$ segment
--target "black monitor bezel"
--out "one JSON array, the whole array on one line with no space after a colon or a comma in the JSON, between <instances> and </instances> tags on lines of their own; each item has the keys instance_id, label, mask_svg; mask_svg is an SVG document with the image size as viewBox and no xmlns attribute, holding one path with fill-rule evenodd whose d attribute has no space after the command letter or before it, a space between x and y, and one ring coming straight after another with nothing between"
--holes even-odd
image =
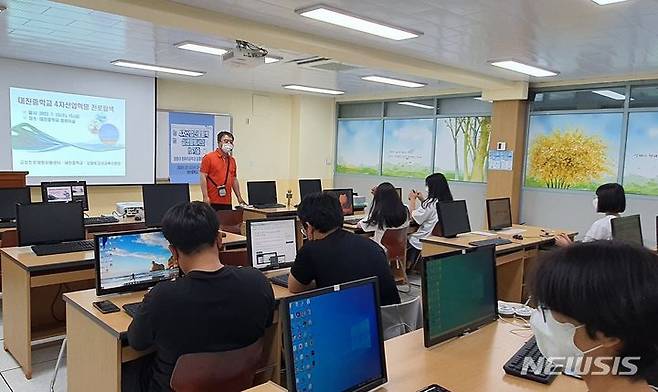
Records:
<instances>
[{"instance_id":1,"label":"black monitor bezel","mask_svg":"<svg viewBox=\"0 0 658 392\"><path fill-rule=\"evenodd\" d=\"M287 384L289 392L297 392L291 346L292 340L290 330L290 318L288 309L290 303L302 299L314 297L366 284L374 284L374 296L376 304L376 315L377 319L380 344L381 359L380 363L381 373L381 377L366 384L353 389L346 390L345 392L363 392L370 391L380 386L385 384L388 380L382 321L381 316L381 307L379 291L379 283L376 277L357 280L329 287L308 291L304 293L282 299L280 305L279 311L282 317L283 351L287 371Z\"/></svg>"},{"instance_id":2,"label":"black monitor bezel","mask_svg":"<svg viewBox=\"0 0 658 392\"><path fill-rule=\"evenodd\" d=\"M487 221L489 230L497 231L506 229L512 227L513 224L512 220L511 205L511 198L493 198L491 199L487 199L486 201L487 217ZM509 214L509 220L510 226L492 226L492 214L489 212L491 211L490 204L492 202L499 201L503 201L501 200L506 200Z\"/></svg>"},{"instance_id":3,"label":"black monitor bezel","mask_svg":"<svg viewBox=\"0 0 658 392\"><path fill-rule=\"evenodd\" d=\"M252 247L253 249L252 240L251 225L254 223L258 223L276 221L288 220L292 220L294 224L295 228L294 237L295 247L298 252L299 248L297 229L297 217L276 217L260 219L250 219L245 222L245 234L247 246L248 259L251 266L256 269L263 272L268 271L278 270L291 267L294 263L294 260L291 262L279 264L279 267L267 267L262 269L254 267L254 261L252 255Z\"/></svg>"},{"instance_id":4,"label":"black monitor bezel","mask_svg":"<svg viewBox=\"0 0 658 392\"><path fill-rule=\"evenodd\" d=\"M80 201L71 201L73 202L47 203L49 202L32 203L23 205L17 204L16 211L16 221L17 223L16 228L18 244L19 246L38 245L53 244L65 242L84 240L86 236L86 228L84 224L84 218L82 204ZM64 205L74 205L72 204L80 205L80 212L79 216L82 236L75 238L66 239L54 241L44 241L34 242L27 244L22 242L23 238L21 238L21 224L20 215L22 208L35 206L33 208L40 208L36 206L50 206L54 208ZM43 217L44 221L47 225L47 217ZM61 222L54 222L51 224L61 224Z\"/></svg>"},{"instance_id":5,"label":"black monitor bezel","mask_svg":"<svg viewBox=\"0 0 658 392\"><path fill-rule=\"evenodd\" d=\"M265 204L274 204L278 203L277 185L275 180L267 180L265 181L248 181L247 184L247 193L249 204L253 206ZM252 184L262 184L260 185L268 184L273 185L274 191L274 200L271 201L267 203L258 203L254 204L252 201L252 193L250 189Z\"/></svg>"},{"instance_id":6,"label":"black monitor bezel","mask_svg":"<svg viewBox=\"0 0 658 392\"><path fill-rule=\"evenodd\" d=\"M355 211L354 204L354 189L352 188L334 188L330 189L326 189L322 191L325 192L330 192L337 196L339 195L337 194L343 192L347 192L350 194L351 200L351 205L352 209L351 214L342 214L345 216L353 216ZM342 205L341 207L341 212L342 210Z\"/></svg>"},{"instance_id":7,"label":"black monitor bezel","mask_svg":"<svg viewBox=\"0 0 658 392\"><path fill-rule=\"evenodd\" d=\"M298 182L299 188L300 202L303 201L304 197L308 195L309 194L316 193L318 192L312 192L305 195L302 194L302 184L303 182L317 184L319 185L320 192L322 192L322 186L321 179L299 179Z\"/></svg>"},{"instance_id":8,"label":"black monitor bezel","mask_svg":"<svg viewBox=\"0 0 658 392\"><path fill-rule=\"evenodd\" d=\"M633 219L637 221L637 225L639 230L640 239L641 243L636 245L644 246L644 239L642 231L641 221L641 217L638 213L634 215L626 216L613 218L610 222L611 226L611 231L613 240L623 241L616 238L616 233L618 230L615 222L617 219L628 220Z\"/></svg>"},{"instance_id":9,"label":"black monitor bezel","mask_svg":"<svg viewBox=\"0 0 658 392\"><path fill-rule=\"evenodd\" d=\"M441 226L442 232L443 237L448 238L455 238L457 235L467 233L471 231L471 227L470 222L466 200L453 200L451 201L439 201L436 205L439 222ZM442 218L442 211L441 207L447 205L452 205L455 204L463 204L466 215L466 222L468 227L468 231L456 232L455 233L446 231L446 220Z\"/></svg>"},{"instance_id":10,"label":"black monitor bezel","mask_svg":"<svg viewBox=\"0 0 658 392\"><path fill-rule=\"evenodd\" d=\"M109 289L105 289L101 288L101 279L100 274L101 270L100 265L100 260L99 239L103 237L109 237L125 235L131 235L155 232L160 232L163 230L159 228L150 228L138 230L94 234L94 262L96 279L95 286L97 296L119 293L127 293L131 292L142 291L154 286L161 281L155 282L148 282L127 286L122 286ZM179 269L179 276L180 274L180 267Z\"/></svg>"},{"instance_id":11,"label":"black monitor bezel","mask_svg":"<svg viewBox=\"0 0 658 392\"><path fill-rule=\"evenodd\" d=\"M88 190L86 182L87 181L81 180L77 181L55 181L41 182L40 186L42 201L45 202L49 202L47 198L47 189L50 187L62 186L66 186L70 187L83 185L84 189L84 201L82 201L83 211L89 211ZM71 196L73 199L73 195L71 192Z\"/></svg>"},{"instance_id":12,"label":"black monitor bezel","mask_svg":"<svg viewBox=\"0 0 658 392\"><path fill-rule=\"evenodd\" d=\"M422 303L423 317L423 329L424 345L427 349L440 343L453 338L478 329L483 326L492 323L498 319L498 311L496 256L495 246L492 245L459 250L425 258L422 260L421 277ZM493 296L494 300L492 305L493 311L492 315L482 319L473 322L467 325L434 338L430 337L429 329L427 282L426 263L433 262L446 258L477 252L485 252L489 252L491 256L493 272Z\"/></svg>"},{"instance_id":13,"label":"black monitor bezel","mask_svg":"<svg viewBox=\"0 0 658 392\"><path fill-rule=\"evenodd\" d=\"M149 215L145 193L148 192L147 188L155 189L164 187L168 186L174 188L186 188L186 200L183 200L179 203L190 202L189 185L188 183L163 183L157 184L146 184L142 185L142 199L144 215L144 223L147 228L161 228L161 220L156 224L149 219ZM163 214L161 218L165 216Z\"/></svg>"},{"instance_id":14,"label":"black monitor bezel","mask_svg":"<svg viewBox=\"0 0 658 392\"><path fill-rule=\"evenodd\" d=\"M399 196L402 201L403 198L403 188L401 187L395 187L395 189Z\"/></svg>"},{"instance_id":15,"label":"black monitor bezel","mask_svg":"<svg viewBox=\"0 0 658 392\"><path fill-rule=\"evenodd\" d=\"M0 193L5 191L9 192L12 191L23 192L22 196L27 196L28 204L32 204L30 188L28 187L11 187L9 188L0 188ZM6 217L0 216L0 221L11 221L16 220L17 213L16 208L16 204L25 204L25 203L16 202L14 205L12 210L14 211L13 217Z\"/></svg>"}]
</instances>

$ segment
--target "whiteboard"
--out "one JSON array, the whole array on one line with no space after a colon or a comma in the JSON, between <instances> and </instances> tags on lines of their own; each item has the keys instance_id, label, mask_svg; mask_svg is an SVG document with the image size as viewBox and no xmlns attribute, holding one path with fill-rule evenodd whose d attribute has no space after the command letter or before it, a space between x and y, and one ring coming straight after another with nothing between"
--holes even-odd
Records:
<instances>
[{"instance_id":1,"label":"whiteboard","mask_svg":"<svg viewBox=\"0 0 658 392\"><path fill-rule=\"evenodd\" d=\"M156 144L156 178L159 180L169 180L169 116L170 110L157 110L156 123L157 123ZM227 131L232 132L232 117L227 114L214 114L215 118L215 137L213 138L214 142L218 133L222 131ZM203 114L211 114L209 113L200 113Z\"/></svg>"}]
</instances>

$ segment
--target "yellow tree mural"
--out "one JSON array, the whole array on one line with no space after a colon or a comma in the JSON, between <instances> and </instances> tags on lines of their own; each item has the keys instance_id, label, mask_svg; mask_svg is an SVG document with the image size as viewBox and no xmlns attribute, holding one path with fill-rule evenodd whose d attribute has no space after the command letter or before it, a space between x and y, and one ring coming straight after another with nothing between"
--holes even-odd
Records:
<instances>
[{"instance_id":1,"label":"yellow tree mural","mask_svg":"<svg viewBox=\"0 0 658 392\"><path fill-rule=\"evenodd\" d=\"M529 175L542 182L549 188L568 189L577 185L598 181L606 174L611 173L610 164L607 158L607 145L599 136L587 136L581 129L570 129L568 130L557 130L551 134L538 136L529 149Z\"/></svg>"}]
</instances>

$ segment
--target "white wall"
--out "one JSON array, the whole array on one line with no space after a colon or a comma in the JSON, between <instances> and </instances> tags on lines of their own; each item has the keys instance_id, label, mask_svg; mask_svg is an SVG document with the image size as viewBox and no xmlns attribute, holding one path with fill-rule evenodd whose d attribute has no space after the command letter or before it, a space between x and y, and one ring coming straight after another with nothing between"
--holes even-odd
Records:
<instances>
[{"instance_id":1,"label":"white wall","mask_svg":"<svg viewBox=\"0 0 658 392\"><path fill-rule=\"evenodd\" d=\"M594 211L592 201L595 196L594 192L568 191L556 191L540 189L525 188L522 193L521 220L531 225L538 225L552 228L579 231L578 239L582 237L594 221L602 216ZM658 199L654 198L632 195L627 195L627 208L624 215L640 214L642 218L642 227L645 246L656 248L656 215L658 215Z\"/></svg>"}]
</instances>

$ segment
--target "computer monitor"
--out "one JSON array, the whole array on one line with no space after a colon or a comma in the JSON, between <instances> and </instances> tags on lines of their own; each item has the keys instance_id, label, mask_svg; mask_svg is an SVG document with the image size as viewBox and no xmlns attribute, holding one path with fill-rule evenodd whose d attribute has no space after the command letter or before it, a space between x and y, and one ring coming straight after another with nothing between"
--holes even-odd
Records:
<instances>
[{"instance_id":1,"label":"computer monitor","mask_svg":"<svg viewBox=\"0 0 658 392\"><path fill-rule=\"evenodd\" d=\"M160 227L162 219L167 211L173 206L181 203L190 201L189 188L189 184L150 184L142 186L142 191L144 210L144 219L146 227Z\"/></svg>"},{"instance_id":2,"label":"computer monitor","mask_svg":"<svg viewBox=\"0 0 658 392\"><path fill-rule=\"evenodd\" d=\"M354 200L353 189L327 189L325 191L335 195L338 199L340 203L344 216L349 216L354 214Z\"/></svg>"},{"instance_id":3,"label":"computer monitor","mask_svg":"<svg viewBox=\"0 0 658 392\"><path fill-rule=\"evenodd\" d=\"M56 182L42 182L40 188L41 186L42 202L62 202L81 201L84 211L88 211L88 198L86 181L60 181Z\"/></svg>"},{"instance_id":4,"label":"computer monitor","mask_svg":"<svg viewBox=\"0 0 658 392\"><path fill-rule=\"evenodd\" d=\"M295 260L298 248L297 243L296 218L293 217L289 218L276 218L253 220L246 221L246 232L248 253L250 262L253 267L263 271L290 267Z\"/></svg>"},{"instance_id":5,"label":"computer monitor","mask_svg":"<svg viewBox=\"0 0 658 392\"><path fill-rule=\"evenodd\" d=\"M0 221L11 221L16 219L16 204L31 204L30 191L29 187L22 187L20 188L0 188Z\"/></svg>"},{"instance_id":6,"label":"computer monitor","mask_svg":"<svg viewBox=\"0 0 658 392\"><path fill-rule=\"evenodd\" d=\"M178 267L173 265L173 257L168 248L169 244L160 229L148 229L144 230L95 235L95 259L96 281L96 295L144 290L161 281L171 280L179 275Z\"/></svg>"},{"instance_id":7,"label":"computer monitor","mask_svg":"<svg viewBox=\"0 0 658 392\"><path fill-rule=\"evenodd\" d=\"M85 231L82 204L81 202L53 203L40 202L42 203L20 204L16 206L17 232L19 246L47 244L51 244L69 241L85 240Z\"/></svg>"},{"instance_id":8,"label":"computer monitor","mask_svg":"<svg viewBox=\"0 0 658 392\"><path fill-rule=\"evenodd\" d=\"M611 220L612 235L613 239L643 246L643 240L641 224L640 215L633 215L631 216L619 217Z\"/></svg>"},{"instance_id":9,"label":"computer monitor","mask_svg":"<svg viewBox=\"0 0 658 392\"><path fill-rule=\"evenodd\" d=\"M512 227L511 203L509 198L497 198L495 199L490 199L486 200L488 226L489 230L501 230Z\"/></svg>"},{"instance_id":10,"label":"computer monitor","mask_svg":"<svg viewBox=\"0 0 658 392\"><path fill-rule=\"evenodd\" d=\"M300 202L309 194L322 192L322 187L320 179L300 179L299 182L300 198Z\"/></svg>"},{"instance_id":11,"label":"computer monitor","mask_svg":"<svg viewBox=\"0 0 658 392\"><path fill-rule=\"evenodd\" d=\"M424 259L421 278L423 310L424 342L425 347L430 347L439 343L480 327L496 320L497 316L496 272L495 247L488 246L456 251Z\"/></svg>"},{"instance_id":12,"label":"computer monitor","mask_svg":"<svg viewBox=\"0 0 658 392\"><path fill-rule=\"evenodd\" d=\"M439 224L441 225L443 237L451 238L463 233L467 233L471 231L470 223L468 215L466 201L464 200L458 200L454 201L438 202L437 209L439 220Z\"/></svg>"},{"instance_id":13,"label":"computer monitor","mask_svg":"<svg viewBox=\"0 0 658 392\"><path fill-rule=\"evenodd\" d=\"M277 204L277 196L276 181L252 181L247 183L247 188L249 204L254 206L259 205Z\"/></svg>"},{"instance_id":14,"label":"computer monitor","mask_svg":"<svg viewBox=\"0 0 658 392\"><path fill-rule=\"evenodd\" d=\"M370 391L387 382L387 375L377 283L376 278L370 278L314 291L283 300L282 306L285 356L288 381L286 386L290 392L312 391L316 392L351 391Z\"/></svg>"}]
</instances>

